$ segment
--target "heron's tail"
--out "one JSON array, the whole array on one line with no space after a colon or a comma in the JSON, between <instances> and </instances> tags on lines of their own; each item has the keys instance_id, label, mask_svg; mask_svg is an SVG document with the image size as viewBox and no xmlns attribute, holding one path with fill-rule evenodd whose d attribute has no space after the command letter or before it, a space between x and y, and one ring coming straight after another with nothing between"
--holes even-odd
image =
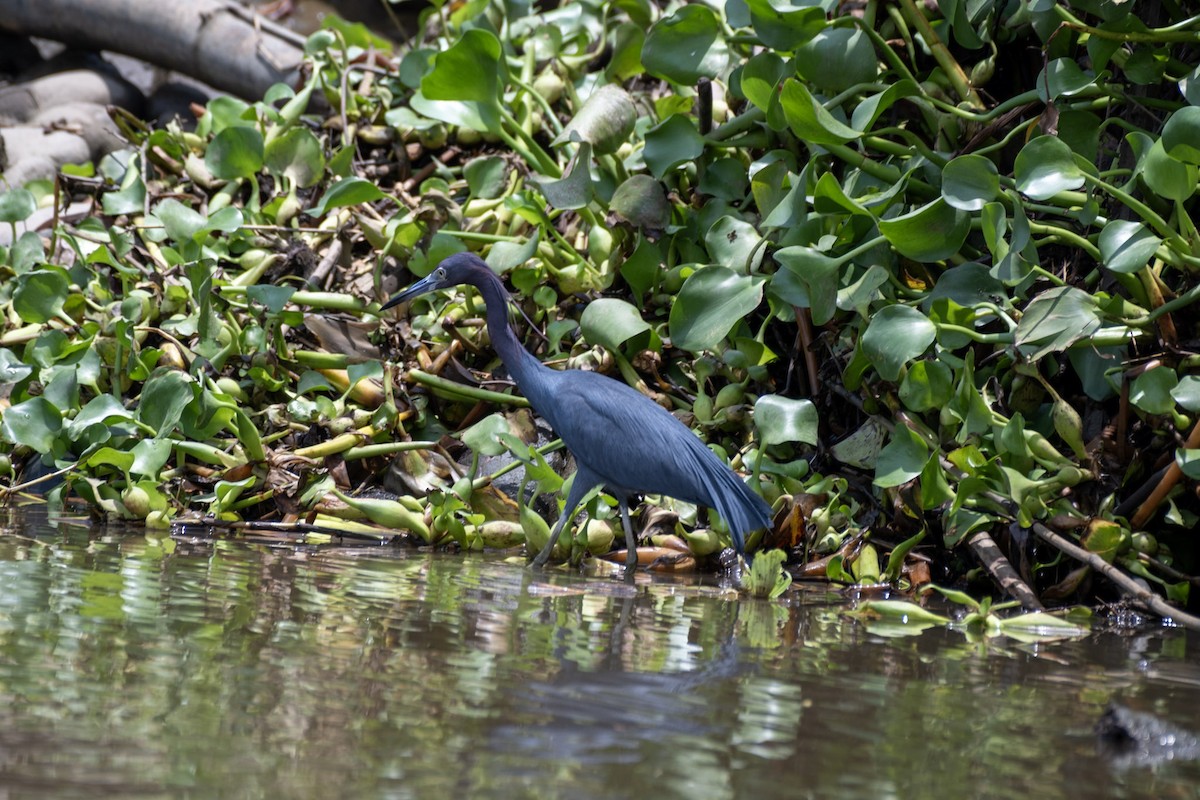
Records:
<instances>
[{"instance_id":1,"label":"heron's tail","mask_svg":"<svg viewBox=\"0 0 1200 800\"><path fill-rule=\"evenodd\" d=\"M771 526L771 508L767 502L755 492L730 469L726 467L716 481L719 485L718 490L713 493L714 507L728 526L737 552L744 555L745 551L745 533Z\"/></svg>"}]
</instances>

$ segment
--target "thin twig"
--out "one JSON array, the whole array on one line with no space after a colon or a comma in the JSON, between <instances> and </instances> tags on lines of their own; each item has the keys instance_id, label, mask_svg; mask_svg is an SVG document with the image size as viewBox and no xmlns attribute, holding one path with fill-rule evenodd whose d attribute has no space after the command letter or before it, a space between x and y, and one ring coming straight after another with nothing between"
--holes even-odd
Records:
<instances>
[{"instance_id":1,"label":"thin twig","mask_svg":"<svg viewBox=\"0 0 1200 800\"><path fill-rule=\"evenodd\" d=\"M1168 578L1178 582L1187 582L1193 586L1200 587L1200 576L1191 576L1179 571L1157 559L1144 553L1139 553L1137 556L1138 561Z\"/></svg>"},{"instance_id":2,"label":"thin twig","mask_svg":"<svg viewBox=\"0 0 1200 800\"><path fill-rule=\"evenodd\" d=\"M1071 557L1088 565L1114 583L1122 593L1144 604L1159 616L1191 629L1200 631L1200 619L1180 610L1146 588L1098 555L1079 546L1035 520L1031 527L1035 534L1060 551ZM1016 518L1016 508L1012 500L996 492L988 490L980 493L982 497L1006 510ZM965 477L951 464L943 459L943 466L961 478Z\"/></svg>"},{"instance_id":3,"label":"thin twig","mask_svg":"<svg viewBox=\"0 0 1200 800\"><path fill-rule=\"evenodd\" d=\"M330 243L319 263L307 280L309 287L329 289L325 284L328 277L332 274L333 268L340 259L343 249L343 244L340 238L335 238Z\"/></svg>"},{"instance_id":4,"label":"thin twig","mask_svg":"<svg viewBox=\"0 0 1200 800\"><path fill-rule=\"evenodd\" d=\"M51 473L48 473L37 478L15 486L7 487L0 487L0 496L5 496L21 492L30 487L49 480L59 477L76 468L76 463Z\"/></svg>"},{"instance_id":5,"label":"thin twig","mask_svg":"<svg viewBox=\"0 0 1200 800\"><path fill-rule=\"evenodd\" d=\"M1098 555L1076 545L1038 521L1031 526L1035 534L1054 547L1073 558L1086 564L1109 579L1126 595L1144 604L1161 617L1188 629L1200 631L1200 618L1189 614L1171 605L1162 598L1146 588Z\"/></svg>"},{"instance_id":6,"label":"thin twig","mask_svg":"<svg viewBox=\"0 0 1200 800\"><path fill-rule=\"evenodd\" d=\"M304 37L282 25L273 21L235 3L228 3L224 10L254 26L259 33L267 33L298 48L303 49L306 42Z\"/></svg>"},{"instance_id":7,"label":"thin twig","mask_svg":"<svg viewBox=\"0 0 1200 800\"><path fill-rule=\"evenodd\" d=\"M438 166L432 159L431 161L414 174L404 182L403 188L406 192L410 192L435 172ZM441 161L443 165L447 165L457 158L461 152L459 148L455 146L448 146L437 156L437 160Z\"/></svg>"},{"instance_id":8,"label":"thin twig","mask_svg":"<svg viewBox=\"0 0 1200 800\"><path fill-rule=\"evenodd\" d=\"M810 397L818 397L820 388L819 379L819 370L816 355L811 349L815 339L810 309L795 307L795 313L797 328L797 336L807 375Z\"/></svg>"}]
</instances>

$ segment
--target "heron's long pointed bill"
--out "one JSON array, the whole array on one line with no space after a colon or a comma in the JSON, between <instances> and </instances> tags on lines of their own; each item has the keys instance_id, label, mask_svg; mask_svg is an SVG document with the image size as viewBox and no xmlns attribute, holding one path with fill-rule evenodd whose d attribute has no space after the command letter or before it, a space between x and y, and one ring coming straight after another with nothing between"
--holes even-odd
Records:
<instances>
[{"instance_id":1,"label":"heron's long pointed bill","mask_svg":"<svg viewBox=\"0 0 1200 800\"><path fill-rule=\"evenodd\" d=\"M432 274L420 280L391 298L381 307L381 311L386 310L402 303L412 298L433 290L437 288L435 278Z\"/></svg>"}]
</instances>

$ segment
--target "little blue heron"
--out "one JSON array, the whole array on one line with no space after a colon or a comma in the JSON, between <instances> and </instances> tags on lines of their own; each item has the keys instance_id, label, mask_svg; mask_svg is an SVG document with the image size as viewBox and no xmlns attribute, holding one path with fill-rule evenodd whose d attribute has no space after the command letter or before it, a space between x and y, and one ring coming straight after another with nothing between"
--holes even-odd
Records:
<instances>
[{"instance_id":1,"label":"little blue heron","mask_svg":"<svg viewBox=\"0 0 1200 800\"><path fill-rule=\"evenodd\" d=\"M487 329L493 346L524 396L561 438L575 458L577 470L562 513L552 531L549 541L533 561L534 568L545 565L561 532L586 494L601 485L618 500L627 546L626 571L631 571L637 563L636 542L629 519L628 499L638 493L660 494L716 509L729 528L738 555L744 554L744 534L771 524L771 508L670 412L628 385L591 371L549 369L524 348L507 321L509 294L496 274L476 254L460 253L446 258L432 273L390 299L380 310L388 309L421 294L463 284L474 285L486 303Z\"/></svg>"}]
</instances>

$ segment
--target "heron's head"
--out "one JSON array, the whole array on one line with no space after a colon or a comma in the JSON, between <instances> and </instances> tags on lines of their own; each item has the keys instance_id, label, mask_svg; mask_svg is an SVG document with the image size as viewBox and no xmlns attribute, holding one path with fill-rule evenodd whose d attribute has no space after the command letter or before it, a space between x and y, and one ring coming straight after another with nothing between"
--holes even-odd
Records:
<instances>
[{"instance_id":1,"label":"heron's head","mask_svg":"<svg viewBox=\"0 0 1200 800\"><path fill-rule=\"evenodd\" d=\"M422 294L462 284L471 284L479 286L481 281L488 279L496 280L494 274L482 259L471 253L457 253L443 260L429 275L392 297L381 307L381 311L391 308Z\"/></svg>"}]
</instances>

